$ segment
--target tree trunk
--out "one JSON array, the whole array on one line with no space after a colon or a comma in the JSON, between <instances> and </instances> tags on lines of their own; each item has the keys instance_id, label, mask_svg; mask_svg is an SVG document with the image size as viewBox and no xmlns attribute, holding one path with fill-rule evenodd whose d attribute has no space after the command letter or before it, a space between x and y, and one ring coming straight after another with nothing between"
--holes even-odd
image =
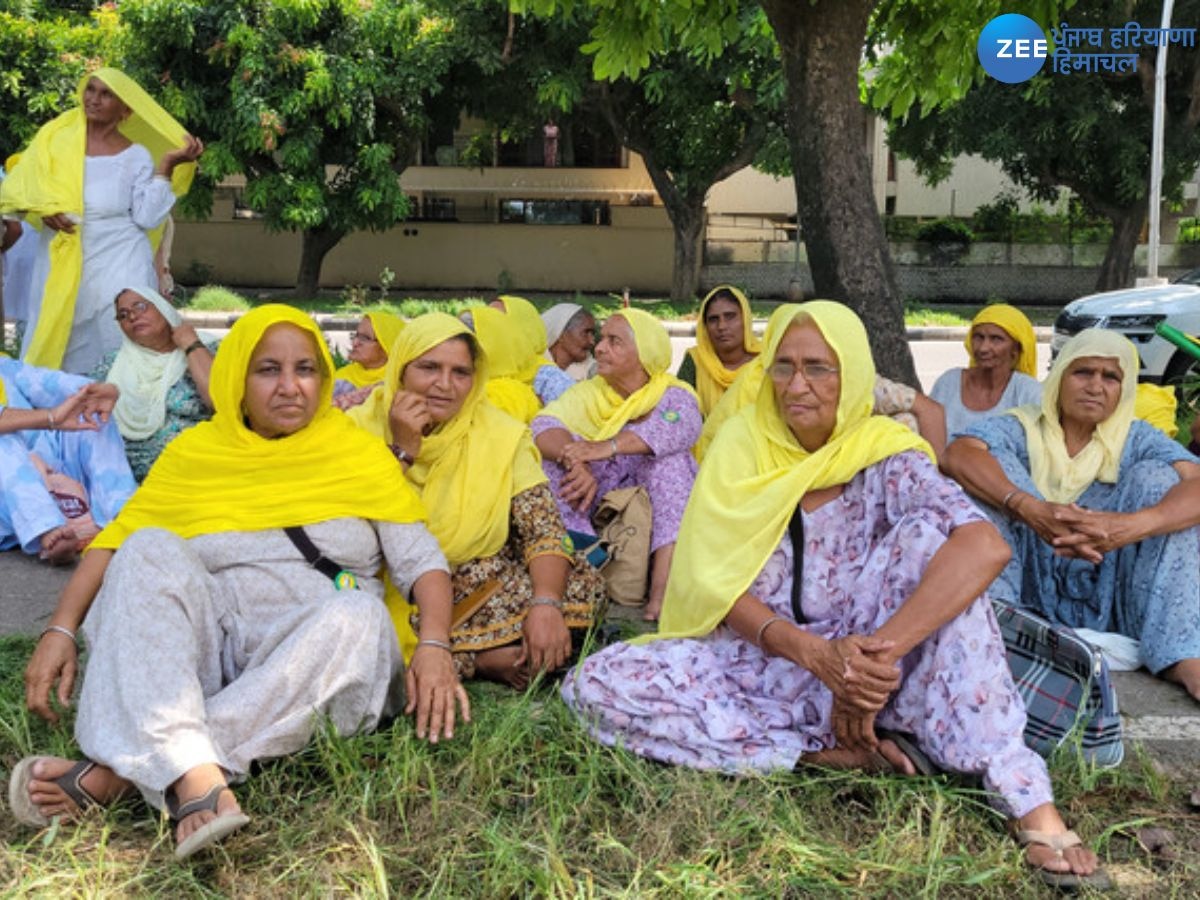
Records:
<instances>
[{"instance_id":1,"label":"tree trunk","mask_svg":"<svg viewBox=\"0 0 1200 900\"><path fill-rule=\"evenodd\" d=\"M914 386L919 386L906 335L902 300L897 287L884 231L873 193L870 167L866 150L867 114L859 98L859 68L868 19L875 0L763 0L763 5L781 48L789 142L796 188L799 219L818 296L846 302L863 319L869 335L876 365L881 374Z\"/></svg>"},{"instance_id":2,"label":"tree trunk","mask_svg":"<svg viewBox=\"0 0 1200 900\"><path fill-rule=\"evenodd\" d=\"M676 301L694 300L697 296L702 258L702 243L705 231L705 210L703 202L678 210L670 214L674 233L674 258L672 278L671 300Z\"/></svg>"},{"instance_id":3,"label":"tree trunk","mask_svg":"<svg viewBox=\"0 0 1200 900\"><path fill-rule=\"evenodd\" d=\"M1096 286L1098 292L1121 289L1133 285L1133 260L1139 237L1146 215L1146 204L1144 200L1134 208L1127 208L1111 211L1108 216L1114 227L1099 274Z\"/></svg>"},{"instance_id":4,"label":"tree trunk","mask_svg":"<svg viewBox=\"0 0 1200 900\"><path fill-rule=\"evenodd\" d=\"M325 257L340 241L345 235L344 231L326 228L305 229L302 234L302 253L296 280L296 298L301 299L316 298L319 288L320 271Z\"/></svg>"}]
</instances>

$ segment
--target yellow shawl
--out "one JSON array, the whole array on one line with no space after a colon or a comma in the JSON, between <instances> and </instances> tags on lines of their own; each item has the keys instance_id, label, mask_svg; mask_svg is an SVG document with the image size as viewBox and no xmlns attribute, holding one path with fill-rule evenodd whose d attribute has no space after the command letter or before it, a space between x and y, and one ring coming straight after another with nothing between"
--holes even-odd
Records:
<instances>
[{"instance_id":1,"label":"yellow shawl","mask_svg":"<svg viewBox=\"0 0 1200 900\"><path fill-rule=\"evenodd\" d=\"M697 328L697 345L688 351L695 364L696 372L696 390L702 415L707 417L744 367L735 370L726 368L715 351L705 325L707 306L714 296L719 293L733 295L741 309L743 324L743 347L748 353L757 354L761 351L761 343L754 335L751 309L748 300L742 291L731 285L721 285L709 292L701 303Z\"/></svg>"},{"instance_id":2,"label":"yellow shawl","mask_svg":"<svg viewBox=\"0 0 1200 900\"><path fill-rule=\"evenodd\" d=\"M1007 411L1020 421L1025 431L1032 479L1045 500L1060 503L1074 502L1095 480L1114 484L1118 477L1120 460L1133 418L1139 365L1135 346L1118 332L1090 327L1073 336L1063 345L1044 383L1040 408L1031 404ZM1096 426L1092 439L1075 457L1069 456L1061 423L1059 403L1062 379L1071 363L1081 357L1116 358L1123 374L1121 397L1113 414Z\"/></svg>"},{"instance_id":3,"label":"yellow shawl","mask_svg":"<svg viewBox=\"0 0 1200 900\"><path fill-rule=\"evenodd\" d=\"M694 394L691 386L667 373L671 360L670 339L665 329L654 316L642 310L622 309L613 314L621 316L630 324L634 334L639 359L649 378L648 383L624 398L599 375L573 386L545 408L541 414L559 420L568 431L590 441L608 440L615 436L629 421L639 419L655 408L668 388L673 386L683 388Z\"/></svg>"},{"instance_id":4,"label":"yellow shawl","mask_svg":"<svg viewBox=\"0 0 1200 900\"><path fill-rule=\"evenodd\" d=\"M990 324L1001 328L1019 345L1020 352L1014 369L1036 379L1037 358L1036 339L1031 321L1018 309L1008 304L992 304L983 308L972 321L964 342L970 358L970 365L975 366L971 338L974 328L981 324Z\"/></svg>"},{"instance_id":5,"label":"yellow shawl","mask_svg":"<svg viewBox=\"0 0 1200 900\"><path fill-rule=\"evenodd\" d=\"M378 342L385 352L388 352L405 326L404 320L393 314L382 312L370 312L364 317L370 321ZM336 370L333 377L352 383L357 389L382 381L386 371L386 363L378 368L367 369L359 362L352 362Z\"/></svg>"},{"instance_id":6,"label":"yellow shawl","mask_svg":"<svg viewBox=\"0 0 1200 900\"><path fill-rule=\"evenodd\" d=\"M1177 400L1174 388L1146 383L1138 383L1136 388L1135 407L1135 417L1152 425L1174 440L1178 431L1176 415L1177 411Z\"/></svg>"},{"instance_id":7,"label":"yellow shawl","mask_svg":"<svg viewBox=\"0 0 1200 900\"><path fill-rule=\"evenodd\" d=\"M520 321L489 305L470 309L476 338L488 361L488 379L486 385L486 393L489 401L500 410L525 423L529 423L541 411L541 402L532 388L532 374L526 382L524 376L531 345L528 338L523 334Z\"/></svg>"},{"instance_id":8,"label":"yellow shawl","mask_svg":"<svg viewBox=\"0 0 1200 900\"><path fill-rule=\"evenodd\" d=\"M91 76L103 81L131 110L131 115L118 128L131 141L147 147L156 165L167 151L182 146L186 131L138 85L116 68L101 68L81 78L77 91L78 104L41 127L9 176L0 185L0 213L22 212L39 229L42 217L64 212L82 218L87 125L82 103L84 89ZM49 244L50 272L46 280L37 327L22 358L33 365L57 369L61 364L70 335L83 261L81 229L77 227L72 235L59 231ZM177 165L172 173L172 189L177 197L187 193L196 168L194 162ZM152 248L156 248L161 235L161 227L150 234Z\"/></svg>"},{"instance_id":9,"label":"yellow shawl","mask_svg":"<svg viewBox=\"0 0 1200 900\"><path fill-rule=\"evenodd\" d=\"M552 364L547 358L547 334L545 324L537 310L531 302L524 298L508 295L502 295L498 299L503 306L507 315L512 319L525 343L527 355L521 366L518 378L532 387L536 374L543 365Z\"/></svg>"},{"instance_id":10,"label":"yellow shawl","mask_svg":"<svg viewBox=\"0 0 1200 900\"><path fill-rule=\"evenodd\" d=\"M269 303L239 318L221 345L211 368L210 387L215 416L178 435L165 449L143 483L111 524L91 543L93 548L117 549L132 532L150 526L166 528L185 538L217 532L262 530L312 524L344 516L401 523L425 520L422 504L385 445L356 427L342 412L330 406L332 363L321 332L309 316L290 307ZM311 333L325 374L319 408L313 420L298 432L275 440L261 437L246 427L241 409L249 359L268 327L287 322Z\"/></svg>"},{"instance_id":11,"label":"yellow shawl","mask_svg":"<svg viewBox=\"0 0 1200 900\"><path fill-rule=\"evenodd\" d=\"M771 317L763 359L773 360L789 325L803 316L814 322L840 361L841 387L835 428L828 442L812 454L801 447L778 411L772 380L766 378L755 401L729 421L711 448L697 478L682 521L657 634L646 636L639 641L706 635L722 622L736 600L746 593L781 540L797 504L810 491L847 483L864 469L903 451L917 449L934 458L930 446L915 433L886 417L872 416L875 371L865 329L856 315L842 304L820 300L791 306L788 315Z\"/></svg>"}]
</instances>

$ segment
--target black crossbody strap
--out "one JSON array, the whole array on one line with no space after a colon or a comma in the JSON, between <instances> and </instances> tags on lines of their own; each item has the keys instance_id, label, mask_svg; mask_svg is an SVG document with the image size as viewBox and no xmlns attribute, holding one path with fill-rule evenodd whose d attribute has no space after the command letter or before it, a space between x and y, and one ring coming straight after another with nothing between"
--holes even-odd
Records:
<instances>
[{"instance_id":1,"label":"black crossbody strap","mask_svg":"<svg viewBox=\"0 0 1200 900\"><path fill-rule=\"evenodd\" d=\"M343 571L342 567L325 557L324 557L301 526L283 528L285 533L296 547L308 563L336 584L339 576Z\"/></svg>"},{"instance_id":2,"label":"black crossbody strap","mask_svg":"<svg viewBox=\"0 0 1200 900\"><path fill-rule=\"evenodd\" d=\"M790 518L788 528L793 547L793 577L791 595L791 604L795 621L800 624L804 624L807 620L803 612L801 598L802 584L804 540L804 532L801 506L798 503Z\"/></svg>"}]
</instances>

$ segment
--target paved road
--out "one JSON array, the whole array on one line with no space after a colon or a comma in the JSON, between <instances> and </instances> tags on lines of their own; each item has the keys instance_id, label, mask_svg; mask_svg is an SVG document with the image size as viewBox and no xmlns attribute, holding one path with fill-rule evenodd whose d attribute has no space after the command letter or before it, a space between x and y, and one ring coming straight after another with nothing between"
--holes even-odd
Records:
<instances>
[{"instance_id":1,"label":"paved road","mask_svg":"<svg viewBox=\"0 0 1200 900\"><path fill-rule=\"evenodd\" d=\"M1157 762L1165 767L1190 774L1200 770L1200 705L1190 699L1178 688L1139 672L1116 675L1122 711L1126 718L1128 739L1142 741ZM0 634L37 634L44 625L69 574L69 570L50 568L18 552L0 552ZM966 353L961 341L919 341L912 344L919 376L926 390L946 368L966 364ZM1039 344L1039 371L1044 373L1048 360L1048 344ZM690 339L675 338L672 344L678 358L691 343Z\"/></svg>"}]
</instances>

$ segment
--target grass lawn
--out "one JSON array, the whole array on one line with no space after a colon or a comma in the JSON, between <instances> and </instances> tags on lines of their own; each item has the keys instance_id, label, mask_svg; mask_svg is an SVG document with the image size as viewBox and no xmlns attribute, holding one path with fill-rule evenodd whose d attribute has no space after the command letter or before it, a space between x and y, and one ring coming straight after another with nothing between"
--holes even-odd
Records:
<instances>
[{"instance_id":1,"label":"grass lawn","mask_svg":"<svg viewBox=\"0 0 1200 900\"><path fill-rule=\"evenodd\" d=\"M474 720L451 741L434 747L417 742L406 720L376 734L345 739L323 733L303 754L267 765L236 793L253 822L218 848L184 866L173 861L170 830L137 802L34 833L3 819L0 880L5 896L173 897L414 896L445 897L765 897L1051 896L1024 868L1018 850L978 791L936 779L861 776L825 771L736 779L657 765L589 742L549 686L518 695L490 685L471 685ZM1185 810L1188 785L1166 781L1141 757L1117 772L1096 773L1063 758L1053 766L1056 789L1068 820L1097 847L1127 896L1194 896L1200 887L1198 818ZM0 763L6 769L30 751L72 754L69 732L28 720L22 705L21 672L33 643L27 638L0 638ZM1174 831L1173 860L1154 859L1133 840L1134 831L1152 824Z\"/></svg>"},{"instance_id":2,"label":"grass lawn","mask_svg":"<svg viewBox=\"0 0 1200 900\"><path fill-rule=\"evenodd\" d=\"M239 294L223 288L211 286L187 293L186 309L198 311L237 311L268 302L282 302L313 312L335 313L353 316L372 311L387 311L410 318L430 310L440 310L456 314L469 307L485 302L491 294L475 296L447 293L443 296L405 297L393 295L381 300L377 293L351 295L347 292L323 294L317 298L297 299L288 291L250 291ZM909 300L906 304L906 323L910 326L966 326L983 304L948 304ZM621 297L614 295L565 295L535 294L528 297L541 310L562 302L578 303L590 309L600 318L605 318L621 306ZM695 320L698 304L655 299L634 298L635 305L665 320ZM1027 307L1026 311L1035 325L1051 325L1061 307ZM756 317L767 318L780 303L776 301L751 300L751 308Z\"/></svg>"}]
</instances>

